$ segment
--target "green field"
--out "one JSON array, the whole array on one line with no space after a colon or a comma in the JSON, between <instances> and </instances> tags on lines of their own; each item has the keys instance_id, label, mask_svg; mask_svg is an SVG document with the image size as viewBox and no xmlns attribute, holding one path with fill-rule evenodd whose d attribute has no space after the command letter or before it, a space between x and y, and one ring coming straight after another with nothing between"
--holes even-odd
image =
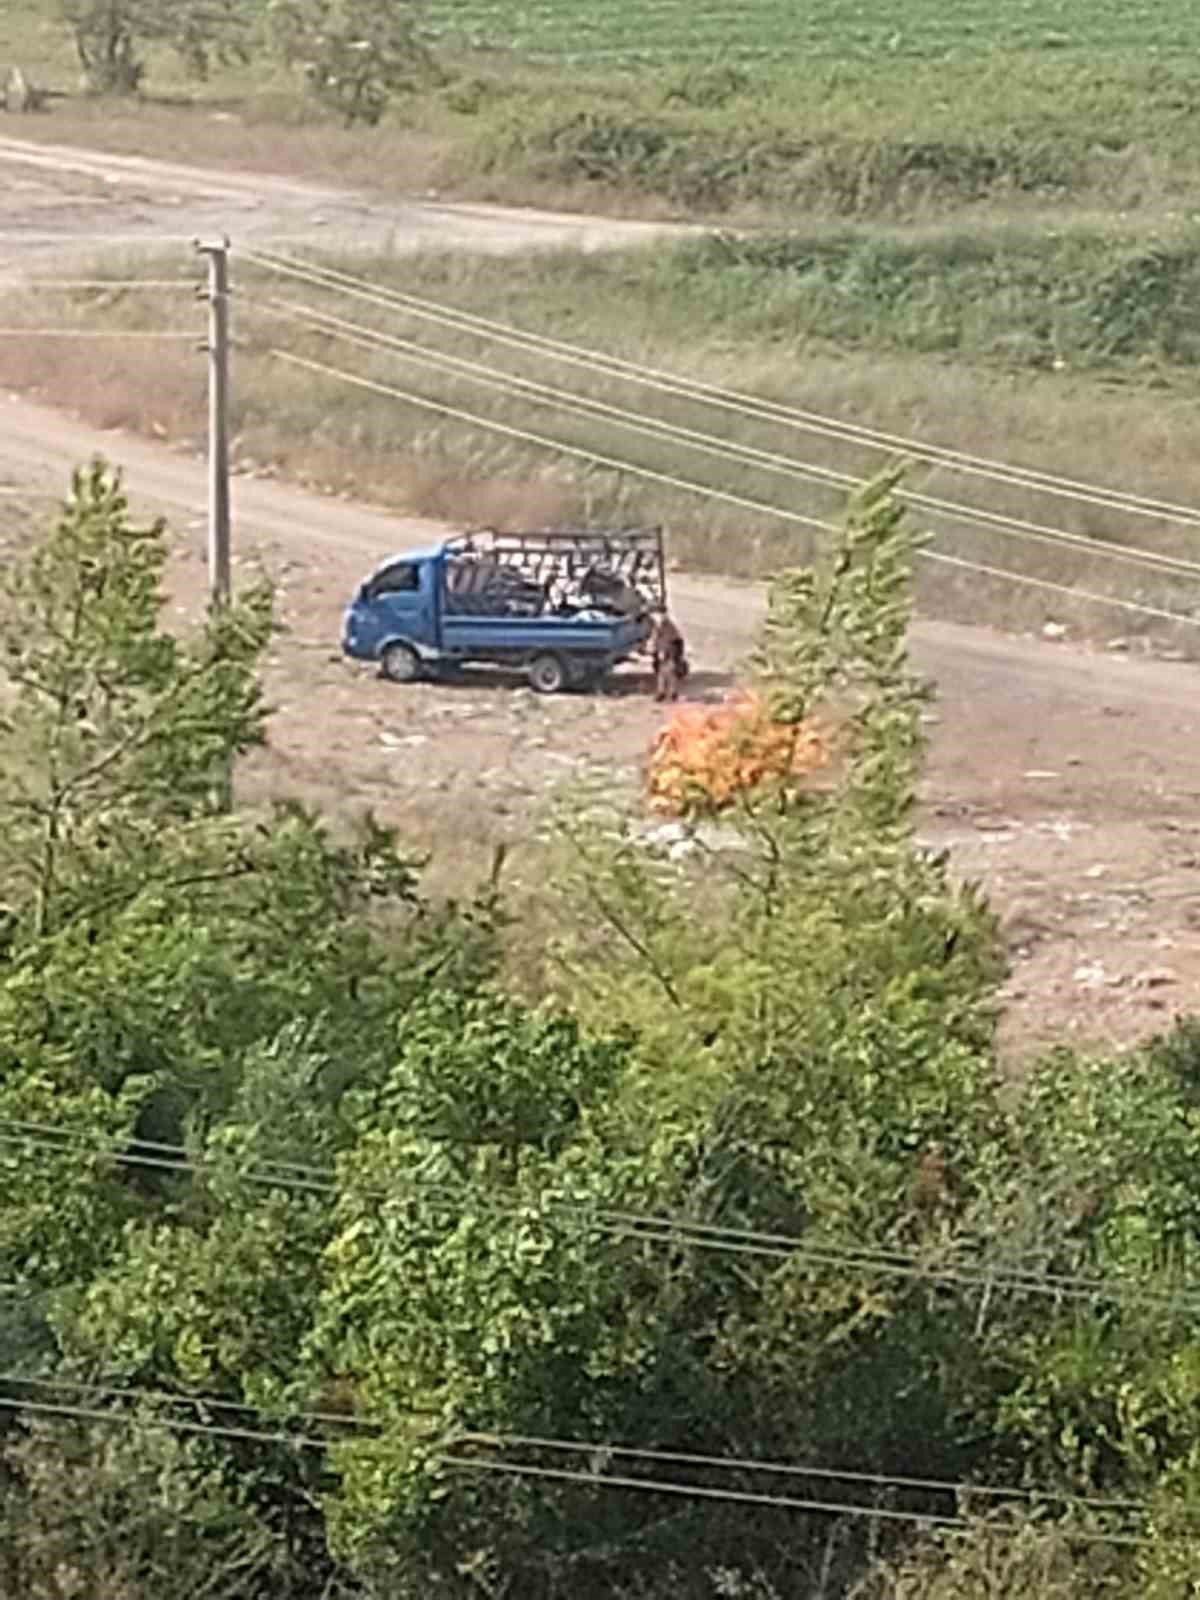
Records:
<instances>
[{"instance_id":1,"label":"green field","mask_svg":"<svg viewBox=\"0 0 1200 1600\"><path fill-rule=\"evenodd\" d=\"M804 227L819 219L924 223L987 207L1005 214L1064 209L1176 220L1193 213L1200 174L1200 6L1188 0L1122 5L1119 0L962 0L954 5L908 0L889 8L859 0L645 0L427 0L425 24L439 36L444 79L396 97L379 129L347 129L306 95L303 82L260 44L245 65L216 66L207 81L189 80L177 55L147 40L146 97L119 102L80 99L77 63L54 0L0 0L0 61L17 60L36 80L65 94L46 118L23 120L21 135L320 177L345 185L557 208Z\"/></svg>"},{"instance_id":2,"label":"green field","mask_svg":"<svg viewBox=\"0 0 1200 1600\"><path fill-rule=\"evenodd\" d=\"M931 58L979 55L994 50L1023 51L1047 49L1081 52L1135 52L1142 55L1189 56L1200 46L1200 11L1192 0L1165 0L1131 5L1127 0L1019 0L909 0L899 7L843 0L709 0L697 6L689 0L492 0L432 0L426 13L437 34L475 47L508 49L530 57L569 58L600 63L765 58L856 59L895 55Z\"/></svg>"}]
</instances>

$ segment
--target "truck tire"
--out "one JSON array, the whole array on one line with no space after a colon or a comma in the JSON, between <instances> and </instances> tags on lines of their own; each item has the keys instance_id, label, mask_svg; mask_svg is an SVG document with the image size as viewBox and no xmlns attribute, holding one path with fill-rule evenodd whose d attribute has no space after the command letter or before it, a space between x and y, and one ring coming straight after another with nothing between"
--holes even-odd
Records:
<instances>
[{"instance_id":1,"label":"truck tire","mask_svg":"<svg viewBox=\"0 0 1200 1600\"><path fill-rule=\"evenodd\" d=\"M416 651L406 643L397 641L387 645L380 655L380 668L382 676L395 683L411 683L419 679L422 674L422 663Z\"/></svg>"},{"instance_id":2,"label":"truck tire","mask_svg":"<svg viewBox=\"0 0 1200 1600\"><path fill-rule=\"evenodd\" d=\"M594 692L599 686L606 672L606 664L602 661L586 659L571 663L569 674L570 687L577 692L586 693Z\"/></svg>"},{"instance_id":3,"label":"truck tire","mask_svg":"<svg viewBox=\"0 0 1200 1600\"><path fill-rule=\"evenodd\" d=\"M546 652L537 656L530 662L527 670L529 682L534 691L540 694L551 694L561 692L568 684L568 674L564 661L557 654Z\"/></svg>"}]
</instances>

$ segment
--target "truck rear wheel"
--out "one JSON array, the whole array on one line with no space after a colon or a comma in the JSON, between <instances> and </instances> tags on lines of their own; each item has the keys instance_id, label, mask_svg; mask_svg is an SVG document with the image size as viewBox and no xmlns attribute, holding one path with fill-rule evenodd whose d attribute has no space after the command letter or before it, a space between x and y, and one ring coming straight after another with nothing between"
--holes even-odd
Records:
<instances>
[{"instance_id":1,"label":"truck rear wheel","mask_svg":"<svg viewBox=\"0 0 1200 1600\"><path fill-rule=\"evenodd\" d=\"M528 669L529 684L539 694L551 694L561 692L565 687L568 681L567 669L562 659L558 655L551 653L545 653L535 657L529 664Z\"/></svg>"},{"instance_id":2,"label":"truck rear wheel","mask_svg":"<svg viewBox=\"0 0 1200 1600\"><path fill-rule=\"evenodd\" d=\"M574 690L585 693L594 692L598 687L606 672L605 663L587 659L571 663L569 678L570 687Z\"/></svg>"},{"instance_id":3,"label":"truck rear wheel","mask_svg":"<svg viewBox=\"0 0 1200 1600\"><path fill-rule=\"evenodd\" d=\"M396 683L412 683L421 676L422 668L420 658L412 647L399 641L389 644L380 655L380 667L382 675L389 680Z\"/></svg>"}]
</instances>

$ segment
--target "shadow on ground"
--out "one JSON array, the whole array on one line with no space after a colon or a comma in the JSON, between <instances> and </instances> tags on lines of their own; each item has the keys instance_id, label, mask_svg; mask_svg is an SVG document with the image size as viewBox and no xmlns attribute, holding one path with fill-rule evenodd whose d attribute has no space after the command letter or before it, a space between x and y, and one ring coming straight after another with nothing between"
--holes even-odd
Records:
<instances>
[{"instance_id":1,"label":"shadow on ground","mask_svg":"<svg viewBox=\"0 0 1200 1600\"><path fill-rule=\"evenodd\" d=\"M441 671L437 676L423 679L414 684L395 686L407 689L431 689L478 693L496 689L529 690L528 680L523 672L504 668L465 666ZM601 687L591 690L569 689L563 692L570 696L615 699L653 698L653 679L649 671L617 673L604 681ZM702 671L690 673L680 696L680 703L707 703L721 699L736 683L735 675L727 672Z\"/></svg>"}]
</instances>

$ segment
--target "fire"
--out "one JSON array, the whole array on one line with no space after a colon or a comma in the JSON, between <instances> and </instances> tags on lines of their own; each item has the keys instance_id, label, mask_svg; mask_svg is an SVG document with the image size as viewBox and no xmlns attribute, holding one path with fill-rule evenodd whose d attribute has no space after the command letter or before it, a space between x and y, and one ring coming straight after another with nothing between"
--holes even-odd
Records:
<instances>
[{"instance_id":1,"label":"fire","mask_svg":"<svg viewBox=\"0 0 1200 1600\"><path fill-rule=\"evenodd\" d=\"M716 706L679 707L655 739L650 758L647 785L650 808L661 815L679 816L697 810L721 811L765 782L803 778L826 764L830 757L829 739L813 724L793 726L776 721L759 695L745 692Z\"/></svg>"}]
</instances>

